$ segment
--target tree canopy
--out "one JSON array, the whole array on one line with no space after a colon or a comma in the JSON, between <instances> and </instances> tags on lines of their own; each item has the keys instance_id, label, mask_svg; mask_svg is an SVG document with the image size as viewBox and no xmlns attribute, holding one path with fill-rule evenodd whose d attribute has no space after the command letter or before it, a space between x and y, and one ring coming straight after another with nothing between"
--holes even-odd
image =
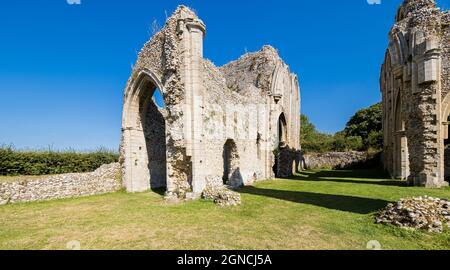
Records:
<instances>
[{"instance_id":1,"label":"tree canopy","mask_svg":"<svg viewBox=\"0 0 450 270\"><path fill-rule=\"evenodd\" d=\"M365 140L369 138L370 133L374 131L382 131L382 115L381 102L371 106L367 108L360 110L353 116L351 118L348 122L344 131L347 136L359 136Z\"/></svg>"},{"instance_id":2,"label":"tree canopy","mask_svg":"<svg viewBox=\"0 0 450 270\"><path fill-rule=\"evenodd\" d=\"M324 133L317 131L316 127L311 123L306 115L301 116L301 138L302 149L306 152L318 152L341 151L349 151L354 150L359 151L372 149L381 151L383 142L382 123L382 114L381 103L378 103L367 108L360 110L353 115L348 122L344 130L333 135Z\"/></svg>"},{"instance_id":3,"label":"tree canopy","mask_svg":"<svg viewBox=\"0 0 450 270\"><path fill-rule=\"evenodd\" d=\"M310 122L309 118L305 115L301 115L301 133L300 131L301 136L300 141L301 139L302 149L306 152L325 152L331 150L332 139L332 135L323 133L317 131L315 126Z\"/></svg>"}]
</instances>

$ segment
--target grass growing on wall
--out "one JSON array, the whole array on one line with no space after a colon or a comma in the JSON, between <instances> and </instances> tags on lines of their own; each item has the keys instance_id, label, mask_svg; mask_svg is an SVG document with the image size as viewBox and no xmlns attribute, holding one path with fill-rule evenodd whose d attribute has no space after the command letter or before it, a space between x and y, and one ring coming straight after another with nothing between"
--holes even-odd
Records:
<instances>
[{"instance_id":1,"label":"grass growing on wall","mask_svg":"<svg viewBox=\"0 0 450 270\"><path fill-rule=\"evenodd\" d=\"M78 173L94 171L102 165L112 163L118 161L118 155L116 152L102 148L92 152L81 153L73 150L58 151L50 150L17 150L10 146L0 146L0 175L6 176L27 175L44 175L70 173Z\"/></svg>"}]
</instances>

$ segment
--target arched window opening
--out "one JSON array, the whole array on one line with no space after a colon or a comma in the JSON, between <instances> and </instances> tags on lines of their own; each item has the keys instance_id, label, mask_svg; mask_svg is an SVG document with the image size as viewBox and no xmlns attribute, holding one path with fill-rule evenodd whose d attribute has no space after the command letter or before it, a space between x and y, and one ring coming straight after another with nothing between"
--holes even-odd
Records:
<instances>
[{"instance_id":1,"label":"arched window opening","mask_svg":"<svg viewBox=\"0 0 450 270\"><path fill-rule=\"evenodd\" d=\"M224 164L223 183L230 186L237 187L243 185L243 181L242 176L240 170L240 165L239 156L236 143L232 139L228 139L224 145L223 154Z\"/></svg>"},{"instance_id":2,"label":"arched window opening","mask_svg":"<svg viewBox=\"0 0 450 270\"><path fill-rule=\"evenodd\" d=\"M278 124L278 143L287 143L288 138L287 137L287 122L283 112L279 117Z\"/></svg>"},{"instance_id":3,"label":"arched window opening","mask_svg":"<svg viewBox=\"0 0 450 270\"><path fill-rule=\"evenodd\" d=\"M162 109L166 109L165 103L164 102L164 98L160 90L161 89L155 88L152 99L154 103L155 103L158 108Z\"/></svg>"}]
</instances>

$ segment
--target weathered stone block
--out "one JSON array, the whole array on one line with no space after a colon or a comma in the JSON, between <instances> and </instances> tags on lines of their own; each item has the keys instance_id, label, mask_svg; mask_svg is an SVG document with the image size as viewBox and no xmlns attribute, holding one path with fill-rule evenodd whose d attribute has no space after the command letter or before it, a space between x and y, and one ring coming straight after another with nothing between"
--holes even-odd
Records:
<instances>
[{"instance_id":1,"label":"weathered stone block","mask_svg":"<svg viewBox=\"0 0 450 270\"><path fill-rule=\"evenodd\" d=\"M439 60L437 59L430 59L422 61L418 65L418 84L433 82L437 81L439 76L438 72L439 68L438 63L439 65Z\"/></svg>"}]
</instances>

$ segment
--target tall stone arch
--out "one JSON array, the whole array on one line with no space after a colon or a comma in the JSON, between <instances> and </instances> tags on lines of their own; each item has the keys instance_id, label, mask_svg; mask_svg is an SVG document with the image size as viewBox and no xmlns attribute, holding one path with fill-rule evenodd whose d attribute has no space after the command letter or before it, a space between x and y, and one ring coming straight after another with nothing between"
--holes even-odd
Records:
<instances>
[{"instance_id":1,"label":"tall stone arch","mask_svg":"<svg viewBox=\"0 0 450 270\"><path fill-rule=\"evenodd\" d=\"M442 137L440 141L441 157L443 161L443 164L441 169L444 176L445 180L449 181L450 177L450 146L449 129L450 109L450 92L444 98L442 102L442 113L441 120L442 118L441 129L442 130L441 135Z\"/></svg>"},{"instance_id":2,"label":"tall stone arch","mask_svg":"<svg viewBox=\"0 0 450 270\"><path fill-rule=\"evenodd\" d=\"M154 72L148 69L137 70L132 76L137 79L127 87L124 102L122 130L122 146L123 178L124 184L128 191L133 192L139 192L147 190L151 188L160 188L167 187L166 140L166 135L165 116L157 108L152 99L154 93L158 88L164 97L165 93L164 87L159 76ZM150 141L157 137L158 141Z\"/></svg>"},{"instance_id":3,"label":"tall stone arch","mask_svg":"<svg viewBox=\"0 0 450 270\"><path fill-rule=\"evenodd\" d=\"M448 126L449 124L447 120L450 115L450 93L448 93L444 98L442 102L442 120L443 120L441 124L444 131L442 135L444 140L449 138Z\"/></svg>"},{"instance_id":4,"label":"tall stone arch","mask_svg":"<svg viewBox=\"0 0 450 270\"><path fill-rule=\"evenodd\" d=\"M202 120L202 103L203 87L202 80L203 38L205 34L205 26L195 13L184 6L180 6L167 20L165 26L146 43L140 52L125 90L123 110L121 156L124 185L129 192L140 192L145 191L152 187L151 175L155 176L150 167L149 157L145 155L146 149L145 137L153 130L144 130L143 122L144 114L149 112L147 104L151 104L151 97L152 93L146 90L153 88L159 89L164 97L166 108L161 113L163 117L159 117L161 123L164 117L166 128L166 177L167 195L183 197L188 192L193 191L200 194L205 185L205 179L202 173L202 147L201 140ZM156 175L162 175L165 169L161 169ZM162 156L159 161L164 161Z\"/></svg>"},{"instance_id":5,"label":"tall stone arch","mask_svg":"<svg viewBox=\"0 0 450 270\"><path fill-rule=\"evenodd\" d=\"M290 114L292 117L290 125L291 135L292 140L291 141L292 147L296 149L300 149L300 139L299 141L300 136L301 122L300 118L301 112L301 102L300 87L299 80L297 75L293 74L291 77L292 82L292 86L291 91L292 95L290 100L291 104L290 109Z\"/></svg>"}]
</instances>

